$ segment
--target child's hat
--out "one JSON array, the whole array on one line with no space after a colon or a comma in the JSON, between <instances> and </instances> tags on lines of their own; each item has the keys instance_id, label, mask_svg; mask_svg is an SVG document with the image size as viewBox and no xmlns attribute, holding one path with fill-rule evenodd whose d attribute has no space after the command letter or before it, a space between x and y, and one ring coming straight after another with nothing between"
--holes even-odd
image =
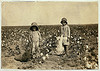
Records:
<instances>
[{"instance_id":1,"label":"child's hat","mask_svg":"<svg viewBox=\"0 0 100 71\"><path fill-rule=\"evenodd\" d=\"M67 19L66 18L62 18L61 21L67 21Z\"/></svg>"},{"instance_id":2,"label":"child's hat","mask_svg":"<svg viewBox=\"0 0 100 71\"><path fill-rule=\"evenodd\" d=\"M61 25L64 21L67 25L67 19L66 18L62 18L61 21Z\"/></svg>"},{"instance_id":3,"label":"child's hat","mask_svg":"<svg viewBox=\"0 0 100 71\"><path fill-rule=\"evenodd\" d=\"M38 30L38 26L36 22L33 22L31 25L30 30L33 31L33 28L36 27L36 32Z\"/></svg>"},{"instance_id":4,"label":"child's hat","mask_svg":"<svg viewBox=\"0 0 100 71\"><path fill-rule=\"evenodd\" d=\"M33 26L37 26L37 24L38 23L34 22L30 25Z\"/></svg>"}]
</instances>

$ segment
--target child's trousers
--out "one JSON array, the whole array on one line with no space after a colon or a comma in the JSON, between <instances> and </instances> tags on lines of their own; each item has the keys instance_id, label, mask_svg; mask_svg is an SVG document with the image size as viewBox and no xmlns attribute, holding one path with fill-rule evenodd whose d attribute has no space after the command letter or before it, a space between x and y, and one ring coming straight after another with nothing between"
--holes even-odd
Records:
<instances>
[{"instance_id":1,"label":"child's trousers","mask_svg":"<svg viewBox=\"0 0 100 71\"><path fill-rule=\"evenodd\" d=\"M62 45L64 46L65 54L68 55L69 55L68 49L68 45Z\"/></svg>"},{"instance_id":2,"label":"child's trousers","mask_svg":"<svg viewBox=\"0 0 100 71\"><path fill-rule=\"evenodd\" d=\"M35 41L33 42L33 47L32 47L32 55L33 55L33 59L35 55L37 56L37 54L39 53L39 41ZM36 54L34 55L34 54Z\"/></svg>"}]
</instances>

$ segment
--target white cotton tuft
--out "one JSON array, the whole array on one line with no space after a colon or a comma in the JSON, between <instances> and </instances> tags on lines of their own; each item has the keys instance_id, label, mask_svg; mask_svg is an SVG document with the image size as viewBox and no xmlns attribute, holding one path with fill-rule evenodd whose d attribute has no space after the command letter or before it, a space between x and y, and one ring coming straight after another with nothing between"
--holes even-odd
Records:
<instances>
[{"instance_id":1,"label":"white cotton tuft","mask_svg":"<svg viewBox=\"0 0 100 71\"><path fill-rule=\"evenodd\" d=\"M44 56L41 58L44 60L47 58Z\"/></svg>"},{"instance_id":2,"label":"white cotton tuft","mask_svg":"<svg viewBox=\"0 0 100 71\"><path fill-rule=\"evenodd\" d=\"M39 54L42 56L43 56L43 53Z\"/></svg>"},{"instance_id":3,"label":"white cotton tuft","mask_svg":"<svg viewBox=\"0 0 100 71\"><path fill-rule=\"evenodd\" d=\"M46 54L46 57L49 58L49 56L50 55Z\"/></svg>"}]
</instances>

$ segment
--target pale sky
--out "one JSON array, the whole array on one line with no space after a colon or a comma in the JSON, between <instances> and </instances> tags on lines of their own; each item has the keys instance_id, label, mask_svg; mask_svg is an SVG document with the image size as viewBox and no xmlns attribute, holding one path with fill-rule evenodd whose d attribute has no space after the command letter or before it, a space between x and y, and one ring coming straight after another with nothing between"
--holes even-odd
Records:
<instances>
[{"instance_id":1,"label":"pale sky","mask_svg":"<svg viewBox=\"0 0 100 71\"><path fill-rule=\"evenodd\" d=\"M62 17L66 17L68 19L68 23L71 24L97 24L98 22L98 3L96 2L3 2L2 5L2 26L26 26L31 25L32 22L36 22L40 25L59 25Z\"/></svg>"}]
</instances>

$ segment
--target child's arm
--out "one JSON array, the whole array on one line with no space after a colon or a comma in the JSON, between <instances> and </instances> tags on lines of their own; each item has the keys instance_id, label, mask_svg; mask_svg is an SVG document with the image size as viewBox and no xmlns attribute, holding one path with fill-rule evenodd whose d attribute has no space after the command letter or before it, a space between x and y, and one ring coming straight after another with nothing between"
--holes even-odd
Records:
<instances>
[{"instance_id":1,"label":"child's arm","mask_svg":"<svg viewBox=\"0 0 100 71\"><path fill-rule=\"evenodd\" d=\"M42 38L40 32L39 33L39 44L41 47L42 43Z\"/></svg>"},{"instance_id":2,"label":"child's arm","mask_svg":"<svg viewBox=\"0 0 100 71\"><path fill-rule=\"evenodd\" d=\"M70 38L70 27L68 25L68 34L69 32L68 38Z\"/></svg>"},{"instance_id":3,"label":"child's arm","mask_svg":"<svg viewBox=\"0 0 100 71\"><path fill-rule=\"evenodd\" d=\"M68 25L67 30L67 34L68 32L67 37L69 41L70 39L70 27Z\"/></svg>"},{"instance_id":4,"label":"child's arm","mask_svg":"<svg viewBox=\"0 0 100 71\"><path fill-rule=\"evenodd\" d=\"M29 43L32 43L32 40L31 33L29 33Z\"/></svg>"},{"instance_id":5,"label":"child's arm","mask_svg":"<svg viewBox=\"0 0 100 71\"><path fill-rule=\"evenodd\" d=\"M40 32L39 33L39 41L42 41L42 38Z\"/></svg>"},{"instance_id":6,"label":"child's arm","mask_svg":"<svg viewBox=\"0 0 100 71\"><path fill-rule=\"evenodd\" d=\"M63 37L63 27L61 25L61 32L60 36Z\"/></svg>"}]
</instances>

